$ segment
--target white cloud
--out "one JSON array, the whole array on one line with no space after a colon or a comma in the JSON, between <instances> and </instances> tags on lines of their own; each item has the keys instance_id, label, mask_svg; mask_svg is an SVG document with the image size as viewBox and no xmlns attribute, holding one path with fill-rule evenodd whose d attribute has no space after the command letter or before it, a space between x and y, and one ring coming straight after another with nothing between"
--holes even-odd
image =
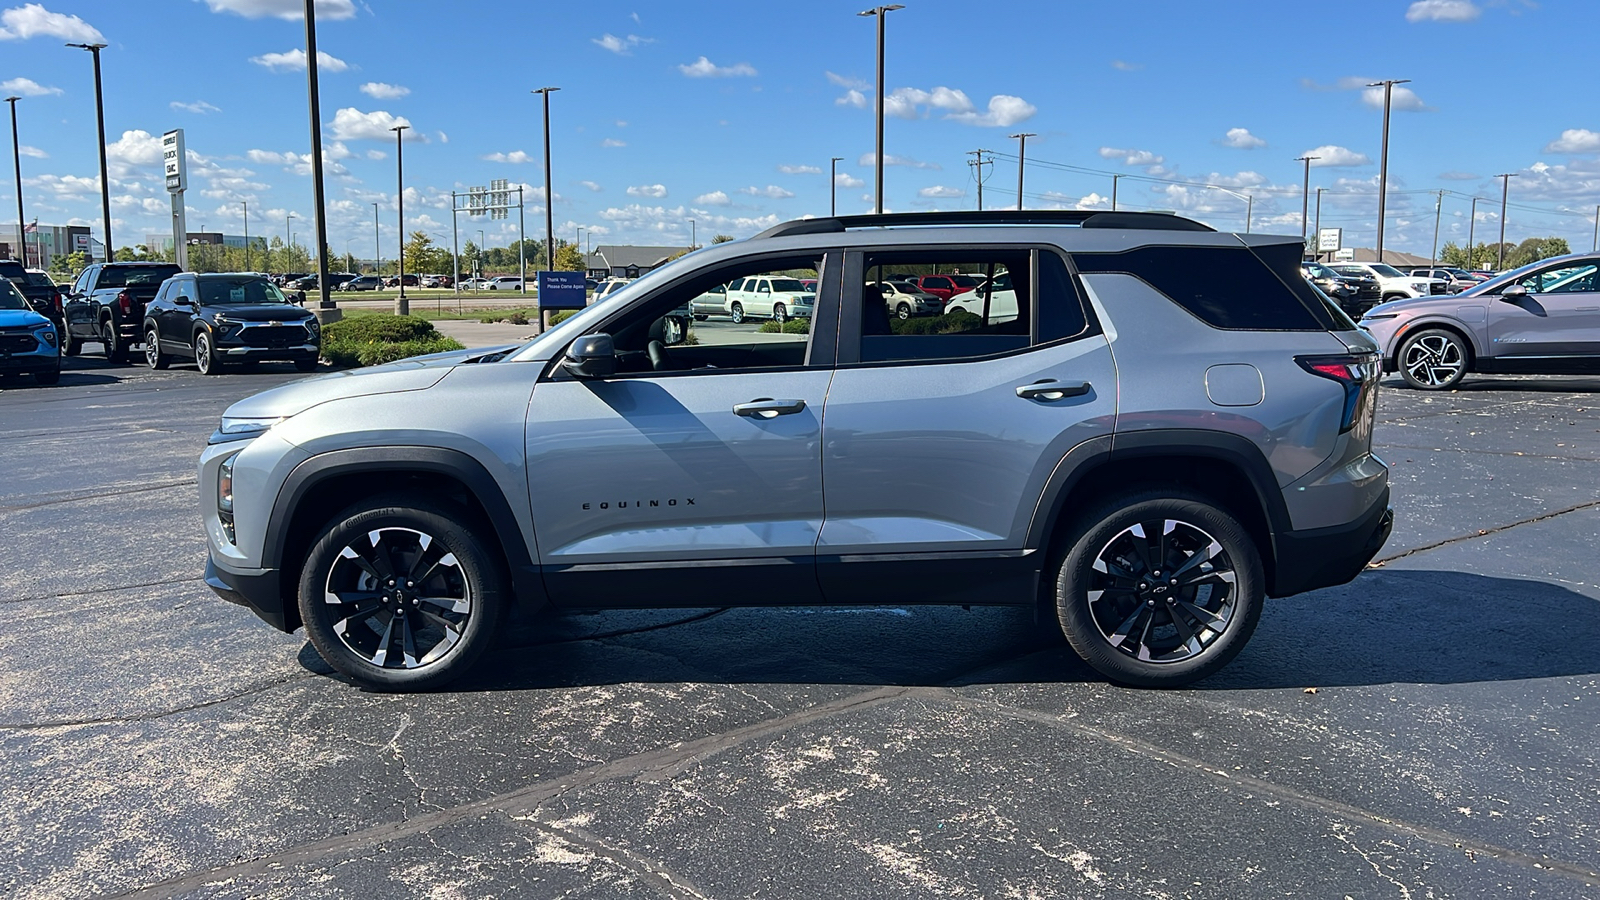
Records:
<instances>
[{"instance_id":1,"label":"white cloud","mask_svg":"<svg viewBox=\"0 0 1600 900\"><path fill-rule=\"evenodd\" d=\"M1410 22L1430 21L1449 22L1468 22L1478 18L1482 11L1470 0L1416 0L1408 7L1405 18Z\"/></svg>"},{"instance_id":2,"label":"white cloud","mask_svg":"<svg viewBox=\"0 0 1600 900\"><path fill-rule=\"evenodd\" d=\"M333 137L338 140L394 140L394 135L389 129L399 126L411 126L410 120L379 110L367 114L355 108L340 108L336 113L332 123ZM423 136L412 130L404 134L406 139L425 140Z\"/></svg>"},{"instance_id":3,"label":"white cloud","mask_svg":"<svg viewBox=\"0 0 1600 900\"><path fill-rule=\"evenodd\" d=\"M0 82L0 89L9 94L25 96L40 96L62 94L62 88L43 86L23 76Z\"/></svg>"},{"instance_id":4,"label":"white cloud","mask_svg":"<svg viewBox=\"0 0 1600 900\"><path fill-rule=\"evenodd\" d=\"M1120 71L1136 71L1143 68L1142 64L1131 63L1120 59L1112 61L1111 66Z\"/></svg>"},{"instance_id":5,"label":"white cloud","mask_svg":"<svg viewBox=\"0 0 1600 900\"><path fill-rule=\"evenodd\" d=\"M205 0L213 13L230 12L248 18L272 17L290 21L304 20L304 5L302 0ZM357 13L353 0L316 0L315 11L318 20L336 20L353 18Z\"/></svg>"},{"instance_id":6,"label":"white cloud","mask_svg":"<svg viewBox=\"0 0 1600 900\"><path fill-rule=\"evenodd\" d=\"M516 150L508 153L502 152L497 152L481 156L484 160L498 163L523 164L534 162L536 158L521 150Z\"/></svg>"},{"instance_id":7,"label":"white cloud","mask_svg":"<svg viewBox=\"0 0 1600 900\"><path fill-rule=\"evenodd\" d=\"M446 144L450 141L449 135L441 130L436 132L437 137L441 143Z\"/></svg>"},{"instance_id":8,"label":"white cloud","mask_svg":"<svg viewBox=\"0 0 1600 900\"><path fill-rule=\"evenodd\" d=\"M197 101L190 103L186 103L179 101L173 101L168 105L173 109L198 114L204 114L212 112L221 112L220 108L204 101Z\"/></svg>"},{"instance_id":9,"label":"white cloud","mask_svg":"<svg viewBox=\"0 0 1600 900\"><path fill-rule=\"evenodd\" d=\"M1229 129L1221 142L1224 146L1237 149L1251 149L1266 146L1266 141L1250 133L1248 129L1239 127Z\"/></svg>"},{"instance_id":10,"label":"white cloud","mask_svg":"<svg viewBox=\"0 0 1600 900\"><path fill-rule=\"evenodd\" d=\"M937 86L930 90L907 87L897 88L884 98L884 115L911 120L943 111L943 118L975 126L1003 127L1013 125L1032 117L1038 109L1023 99L1009 95L994 95L989 99L986 111L979 112L965 92L944 86ZM837 105L870 110L874 102L864 94L862 86L850 88L845 95L834 100ZM838 85L856 83L830 74L830 80Z\"/></svg>"},{"instance_id":11,"label":"white cloud","mask_svg":"<svg viewBox=\"0 0 1600 900\"><path fill-rule=\"evenodd\" d=\"M1316 168L1327 167L1353 167L1371 164L1370 158L1365 155L1337 145L1324 145L1306 151L1299 155L1305 157L1319 157L1311 161L1311 166Z\"/></svg>"},{"instance_id":12,"label":"white cloud","mask_svg":"<svg viewBox=\"0 0 1600 900\"><path fill-rule=\"evenodd\" d=\"M731 201L728 195L724 192L719 190L699 195L695 199L694 203L704 206L717 206L719 207L731 205Z\"/></svg>"},{"instance_id":13,"label":"white cloud","mask_svg":"<svg viewBox=\"0 0 1600 900\"><path fill-rule=\"evenodd\" d=\"M740 193L772 199L785 199L795 197L794 193L776 185L769 185L764 188L759 188L752 186L738 189Z\"/></svg>"},{"instance_id":14,"label":"white cloud","mask_svg":"<svg viewBox=\"0 0 1600 900\"><path fill-rule=\"evenodd\" d=\"M805 165L778 165L777 170L784 174L822 174L820 167Z\"/></svg>"},{"instance_id":15,"label":"white cloud","mask_svg":"<svg viewBox=\"0 0 1600 900\"><path fill-rule=\"evenodd\" d=\"M269 53L250 58L250 62L264 67L275 72L305 71L306 67L306 53L302 50L297 48L281 53ZM343 72L349 69L349 64L319 49L317 57L319 72Z\"/></svg>"},{"instance_id":16,"label":"white cloud","mask_svg":"<svg viewBox=\"0 0 1600 900\"><path fill-rule=\"evenodd\" d=\"M912 158L886 154L884 158L885 167L898 166L919 169L928 169L939 170L943 168L937 163L920 161ZM870 152L861 155L858 160L858 166L872 166L875 162L875 154Z\"/></svg>"},{"instance_id":17,"label":"white cloud","mask_svg":"<svg viewBox=\"0 0 1600 900\"><path fill-rule=\"evenodd\" d=\"M1415 92L1402 85L1393 85L1391 97L1391 110L1396 111L1428 111L1429 109ZM1372 108L1382 109L1384 105L1384 90L1382 86L1365 86L1362 92L1362 102Z\"/></svg>"},{"instance_id":18,"label":"white cloud","mask_svg":"<svg viewBox=\"0 0 1600 900\"><path fill-rule=\"evenodd\" d=\"M385 151L376 149L370 149L366 151L364 155L366 159L375 161L387 159L387 154Z\"/></svg>"},{"instance_id":19,"label":"white cloud","mask_svg":"<svg viewBox=\"0 0 1600 900\"><path fill-rule=\"evenodd\" d=\"M857 91L862 91L870 87L870 83L857 78L839 75L830 71L826 71L825 75L828 81L834 85Z\"/></svg>"},{"instance_id":20,"label":"white cloud","mask_svg":"<svg viewBox=\"0 0 1600 900\"><path fill-rule=\"evenodd\" d=\"M143 130L130 130L124 132L120 139L106 146L107 160L132 166L155 165L162 161L161 139Z\"/></svg>"},{"instance_id":21,"label":"white cloud","mask_svg":"<svg viewBox=\"0 0 1600 900\"><path fill-rule=\"evenodd\" d=\"M987 111L983 113L969 110L948 114L945 118L965 124L984 127L1009 127L1031 118L1036 112L1038 108L1019 97L1007 95L995 95L989 99Z\"/></svg>"},{"instance_id":22,"label":"white cloud","mask_svg":"<svg viewBox=\"0 0 1600 900\"><path fill-rule=\"evenodd\" d=\"M853 188L863 187L866 181L854 177L846 173L837 173L835 177L835 184L840 187Z\"/></svg>"},{"instance_id":23,"label":"white cloud","mask_svg":"<svg viewBox=\"0 0 1600 900\"><path fill-rule=\"evenodd\" d=\"M601 141L601 146L605 148L618 148L627 146L626 142L615 138L606 138Z\"/></svg>"},{"instance_id":24,"label":"white cloud","mask_svg":"<svg viewBox=\"0 0 1600 900\"><path fill-rule=\"evenodd\" d=\"M1447 171L1438 176L1441 180L1458 181L1475 181L1479 180L1479 176L1470 172L1458 171Z\"/></svg>"},{"instance_id":25,"label":"white cloud","mask_svg":"<svg viewBox=\"0 0 1600 900\"><path fill-rule=\"evenodd\" d=\"M41 36L58 38L67 41L82 43L104 43L104 37L100 32L77 16L50 12L42 4L28 3L23 6L9 9L0 14L0 40L23 40Z\"/></svg>"},{"instance_id":26,"label":"white cloud","mask_svg":"<svg viewBox=\"0 0 1600 900\"><path fill-rule=\"evenodd\" d=\"M1158 166L1164 162L1164 157L1147 150L1100 147L1098 153L1102 158L1110 160L1120 160L1124 165L1149 167Z\"/></svg>"},{"instance_id":27,"label":"white cloud","mask_svg":"<svg viewBox=\"0 0 1600 900\"><path fill-rule=\"evenodd\" d=\"M20 155L32 158L44 159L48 157L48 153L38 148L27 145L20 145L18 149Z\"/></svg>"},{"instance_id":28,"label":"white cloud","mask_svg":"<svg viewBox=\"0 0 1600 900\"><path fill-rule=\"evenodd\" d=\"M588 180L578 182L580 185L593 192L599 192L603 190L602 186L596 182Z\"/></svg>"},{"instance_id":29,"label":"white cloud","mask_svg":"<svg viewBox=\"0 0 1600 900\"><path fill-rule=\"evenodd\" d=\"M621 55L629 55L634 48L641 44L652 43L653 39L631 34L620 38L607 32L600 38L590 39L593 43L611 52Z\"/></svg>"},{"instance_id":30,"label":"white cloud","mask_svg":"<svg viewBox=\"0 0 1600 900\"><path fill-rule=\"evenodd\" d=\"M658 199L666 197L668 193L667 189L663 184L648 185L631 186L626 189L626 193L631 196L637 196L654 198Z\"/></svg>"},{"instance_id":31,"label":"white cloud","mask_svg":"<svg viewBox=\"0 0 1600 900\"><path fill-rule=\"evenodd\" d=\"M965 196L965 192L957 188L937 185L919 189L918 196L925 198L935 198L942 199L959 198Z\"/></svg>"},{"instance_id":32,"label":"white cloud","mask_svg":"<svg viewBox=\"0 0 1600 900\"><path fill-rule=\"evenodd\" d=\"M1110 198L1092 192L1080 198L1073 204L1074 208L1082 210L1095 209L1109 209L1111 204ZM1047 194L1048 199L1056 199L1065 200L1066 198L1060 195L1052 197Z\"/></svg>"},{"instance_id":33,"label":"white cloud","mask_svg":"<svg viewBox=\"0 0 1600 900\"><path fill-rule=\"evenodd\" d=\"M25 185L36 189L43 190L60 198L75 198L99 194L99 179L71 175L59 176L48 174L24 179Z\"/></svg>"},{"instance_id":34,"label":"white cloud","mask_svg":"<svg viewBox=\"0 0 1600 900\"><path fill-rule=\"evenodd\" d=\"M412 93L408 87L379 82L368 82L361 85L358 89L363 93L377 99L396 99L404 97Z\"/></svg>"},{"instance_id":35,"label":"white cloud","mask_svg":"<svg viewBox=\"0 0 1600 900\"><path fill-rule=\"evenodd\" d=\"M757 75L757 70L747 63L742 62L726 67L720 67L710 62L707 57L701 56L695 63L677 66L684 75L693 78L720 77L749 77Z\"/></svg>"},{"instance_id":36,"label":"white cloud","mask_svg":"<svg viewBox=\"0 0 1600 900\"><path fill-rule=\"evenodd\" d=\"M1557 140L1550 143L1543 150L1547 153L1582 154L1600 152L1600 133L1583 129L1565 129Z\"/></svg>"}]
</instances>

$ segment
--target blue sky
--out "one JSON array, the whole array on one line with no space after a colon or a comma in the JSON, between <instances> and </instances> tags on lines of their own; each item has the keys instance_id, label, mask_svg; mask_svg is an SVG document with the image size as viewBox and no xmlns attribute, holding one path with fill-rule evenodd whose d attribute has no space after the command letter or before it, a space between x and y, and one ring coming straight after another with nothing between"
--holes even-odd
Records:
<instances>
[{"instance_id":1,"label":"blue sky","mask_svg":"<svg viewBox=\"0 0 1600 900\"><path fill-rule=\"evenodd\" d=\"M977 208L969 151L985 147L1000 154L986 171L985 206L1015 204L1017 131L1037 133L1028 141L1027 204L1034 207L1106 206L1117 172L1121 208L1175 209L1227 230L1244 230L1246 201L1206 184L1253 196L1255 231L1300 232L1301 154L1319 155L1310 183L1322 189L1322 225L1346 228L1345 245L1372 245L1382 115L1365 83L1401 77L1392 122L1387 247L1429 254L1437 190L1444 190L1441 242L1466 236L1470 196L1479 196L1476 238L1493 240L1499 228L1499 173L1513 172L1507 239L1556 234L1587 250L1600 197L1600 121L1588 46L1600 31L1600 5L1590 0L1368 0L1321 4L1269 0L1108 2L907 0L888 17L886 207L892 210ZM583 226L593 242L688 244L692 218L701 244L718 232L743 237L778 221L829 212L828 159L839 156L839 212L871 211L875 24L856 15L867 1L534 3L505 0L318 0L322 103L332 250L372 256L374 201L387 257L395 251L394 121L413 126L404 152L407 226L450 239L449 191L502 178L529 186L528 232L543 234L541 104L529 90L551 84L556 233L570 241ZM189 228L239 232L247 199L251 234L283 234L288 213L302 243L313 228L301 0L56 0L0 6L0 84L18 103L28 215L47 224L100 224L90 56L61 44L102 36L116 244L170 230L169 204L160 177L158 135L182 126L190 153ZM484 229L492 245L516 238L516 223L462 217L463 240ZM0 220L15 215L11 176L0 177Z\"/></svg>"}]
</instances>

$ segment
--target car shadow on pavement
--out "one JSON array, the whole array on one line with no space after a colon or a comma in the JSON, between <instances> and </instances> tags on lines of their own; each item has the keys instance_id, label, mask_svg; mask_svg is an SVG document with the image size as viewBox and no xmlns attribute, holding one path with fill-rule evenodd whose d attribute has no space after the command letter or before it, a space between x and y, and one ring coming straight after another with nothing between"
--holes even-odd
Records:
<instances>
[{"instance_id":1,"label":"car shadow on pavement","mask_svg":"<svg viewBox=\"0 0 1600 900\"><path fill-rule=\"evenodd\" d=\"M860 608L822 607L626 611L545 615L524 627L451 691L512 691L632 683L706 683L859 684L920 686L1097 681L1102 680L1025 610L1015 608L903 607ZM1241 655L1222 671L1195 686L1199 690L1246 690L1418 683L1447 684L1595 675L1600 672L1600 601L1551 583L1441 571L1371 570L1349 585L1268 602L1258 630ZM313 671L328 671L307 644L301 664Z\"/></svg>"},{"instance_id":2,"label":"car shadow on pavement","mask_svg":"<svg viewBox=\"0 0 1600 900\"><path fill-rule=\"evenodd\" d=\"M1503 377L1476 375L1468 375L1460 384L1446 393L1478 394L1508 392L1547 393L1557 394L1570 393L1600 393L1600 376L1545 376ZM1381 389L1427 396L1437 392L1415 391L1399 376L1385 376L1381 384Z\"/></svg>"}]
</instances>

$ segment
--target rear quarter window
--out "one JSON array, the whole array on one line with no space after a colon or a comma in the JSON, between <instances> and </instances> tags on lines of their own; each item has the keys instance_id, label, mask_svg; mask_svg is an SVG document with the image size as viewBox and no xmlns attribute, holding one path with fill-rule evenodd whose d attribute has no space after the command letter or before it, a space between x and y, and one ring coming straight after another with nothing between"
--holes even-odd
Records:
<instances>
[{"instance_id":1,"label":"rear quarter window","mask_svg":"<svg viewBox=\"0 0 1600 900\"><path fill-rule=\"evenodd\" d=\"M1174 246L1146 247L1115 254L1078 254L1073 259L1082 274L1119 273L1138 277L1209 326L1225 330L1309 331L1327 330L1333 325L1323 304L1309 291L1304 291L1315 305L1315 312L1296 288L1306 284L1298 271L1297 245L1289 245L1287 254L1272 246L1259 248ZM1290 278L1281 277L1269 263L1286 261Z\"/></svg>"}]
</instances>

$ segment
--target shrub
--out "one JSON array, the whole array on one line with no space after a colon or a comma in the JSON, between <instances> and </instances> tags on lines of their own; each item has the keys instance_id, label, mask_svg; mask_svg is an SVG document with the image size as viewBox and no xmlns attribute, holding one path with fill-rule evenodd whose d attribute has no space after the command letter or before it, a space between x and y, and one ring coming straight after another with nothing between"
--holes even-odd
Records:
<instances>
[{"instance_id":1,"label":"shrub","mask_svg":"<svg viewBox=\"0 0 1600 900\"><path fill-rule=\"evenodd\" d=\"M464 349L463 345L452 338L438 334L431 322L412 316L379 315L358 316L331 323L323 329L322 357L335 366L350 367L375 365L421 355Z\"/></svg>"},{"instance_id":2,"label":"shrub","mask_svg":"<svg viewBox=\"0 0 1600 900\"><path fill-rule=\"evenodd\" d=\"M763 323L757 331L763 333L810 334L811 318L794 318L781 324L775 321L768 321Z\"/></svg>"},{"instance_id":3,"label":"shrub","mask_svg":"<svg viewBox=\"0 0 1600 900\"><path fill-rule=\"evenodd\" d=\"M899 335L935 335L973 331L982 325L982 317L972 313L960 310L938 316L916 317L903 320L890 319L891 333Z\"/></svg>"},{"instance_id":4,"label":"shrub","mask_svg":"<svg viewBox=\"0 0 1600 900\"><path fill-rule=\"evenodd\" d=\"M430 339L438 335L432 323L422 318L385 314L375 314L349 317L325 326L323 332L325 342L342 342L346 341L395 343Z\"/></svg>"},{"instance_id":5,"label":"shrub","mask_svg":"<svg viewBox=\"0 0 1600 900\"><path fill-rule=\"evenodd\" d=\"M561 310L554 312L551 316L551 322L552 326L557 325L576 314L578 310Z\"/></svg>"}]
</instances>

